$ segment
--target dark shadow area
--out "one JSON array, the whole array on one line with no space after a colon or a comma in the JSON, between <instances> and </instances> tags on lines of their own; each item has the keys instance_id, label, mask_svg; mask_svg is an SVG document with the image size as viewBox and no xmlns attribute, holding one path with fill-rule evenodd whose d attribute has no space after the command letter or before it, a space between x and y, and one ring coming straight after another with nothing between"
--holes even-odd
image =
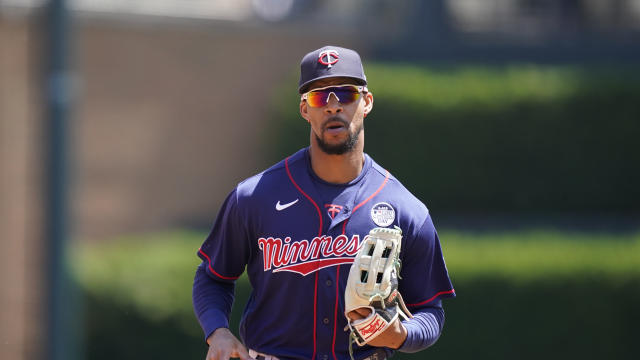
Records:
<instances>
[{"instance_id":1,"label":"dark shadow area","mask_svg":"<svg viewBox=\"0 0 640 360\"><path fill-rule=\"evenodd\" d=\"M636 354L636 325L640 320L640 312L637 305L640 301L640 278L612 278L603 276L588 278L559 278L522 284L498 278L481 278L456 282L458 298L445 301L446 321L442 336L436 344L425 353L409 354L397 353L393 359L422 359L426 356L436 358L465 359L472 357L482 359L564 359L568 358L591 359L613 358L618 359L634 359ZM206 346L201 336L183 331L176 321L153 322L140 315L132 308L122 306L108 300L86 296L87 358L96 360L109 359L201 359L206 353ZM236 302L231 319L231 329L236 335L242 307L249 295L248 281L239 281L236 291Z\"/></svg>"},{"instance_id":2,"label":"dark shadow area","mask_svg":"<svg viewBox=\"0 0 640 360\"><path fill-rule=\"evenodd\" d=\"M169 320L156 322L142 315L132 306L126 306L106 297L97 297L86 292L84 296L85 310L85 359L104 360L120 359L124 360L151 359L204 359L207 352L207 346L199 332L197 321L193 321L193 331L188 333L176 321Z\"/></svg>"}]
</instances>

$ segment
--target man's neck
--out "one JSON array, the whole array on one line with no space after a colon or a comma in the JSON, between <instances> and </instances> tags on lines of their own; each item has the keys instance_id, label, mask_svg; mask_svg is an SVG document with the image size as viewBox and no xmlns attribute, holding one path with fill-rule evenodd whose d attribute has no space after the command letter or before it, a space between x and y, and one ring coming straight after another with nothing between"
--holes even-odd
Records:
<instances>
[{"instance_id":1,"label":"man's neck","mask_svg":"<svg viewBox=\"0 0 640 360\"><path fill-rule=\"evenodd\" d=\"M326 182L340 184L347 183L358 177L362 170L364 165L364 156L362 147L358 146L351 151L340 155L333 155L327 154L312 143L310 149L311 167L316 175Z\"/></svg>"}]
</instances>

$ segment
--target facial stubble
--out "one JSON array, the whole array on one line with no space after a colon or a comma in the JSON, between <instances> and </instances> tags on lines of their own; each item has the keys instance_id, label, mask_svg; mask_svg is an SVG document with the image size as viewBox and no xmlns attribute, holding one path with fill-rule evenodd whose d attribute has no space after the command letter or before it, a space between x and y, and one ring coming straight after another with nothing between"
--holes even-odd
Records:
<instances>
[{"instance_id":1,"label":"facial stubble","mask_svg":"<svg viewBox=\"0 0 640 360\"><path fill-rule=\"evenodd\" d=\"M363 124L362 122L354 132L349 132L347 138L343 141L339 143L335 144L330 144L326 142L319 136L314 131L314 135L317 143L320 149L325 153L331 155L341 155L349 152L353 150L356 146L358 142L359 135L363 130ZM330 119L330 121L335 120L345 122L340 119L336 118L334 119Z\"/></svg>"}]
</instances>

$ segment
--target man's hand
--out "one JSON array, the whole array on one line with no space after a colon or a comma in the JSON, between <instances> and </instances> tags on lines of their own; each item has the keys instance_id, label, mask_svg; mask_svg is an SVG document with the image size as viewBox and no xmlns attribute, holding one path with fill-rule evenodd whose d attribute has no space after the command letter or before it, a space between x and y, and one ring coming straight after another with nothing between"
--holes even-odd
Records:
<instances>
[{"instance_id":1,"label":"man's hand","mask_svg":"<svg viewBox=\"0 0 640 360\"><path fill-rule=\"evenodd\" d=\"M395 319L386 330L372 340L367 344L376 347L387 347L397 349L403 344L407 336L407 331L406 329L399 319ZM352 320L365 319L370 313L370 309L366 308L358 308L348 313L348 317Z\"/></svg>"},{"instance_id":2,"label":"man's hand","mask_svg":"<svg viewBox=\"0 0 640 360\"><path fill-rule=\"evenodd\" d=\"M209 347L206 360L227 360L231 358L238 358L242 360L251 360L247 350L241 342L226 328L219 328L213 332L207 340Z\"/></svg>"}]
</instances>

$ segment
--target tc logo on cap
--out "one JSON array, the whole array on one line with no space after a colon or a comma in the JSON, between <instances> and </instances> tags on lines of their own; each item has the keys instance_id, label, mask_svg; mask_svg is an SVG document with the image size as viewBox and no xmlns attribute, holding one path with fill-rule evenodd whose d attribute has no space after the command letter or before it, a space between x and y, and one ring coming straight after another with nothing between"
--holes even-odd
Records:
<instances>
[{"instance_id":1,"label":"tc logo on cap","mask_svg":"<svg viewBox=\"0 0 640 360\"><path fill-rule=\"evenodd\" d=\"M320 52L318 60L318 62L322 64L328 66L326 67L331 68L333 64L337 63L339 60L339 53L335 50L325 50L321 52Z\"/></svg>"}]
</instances>

